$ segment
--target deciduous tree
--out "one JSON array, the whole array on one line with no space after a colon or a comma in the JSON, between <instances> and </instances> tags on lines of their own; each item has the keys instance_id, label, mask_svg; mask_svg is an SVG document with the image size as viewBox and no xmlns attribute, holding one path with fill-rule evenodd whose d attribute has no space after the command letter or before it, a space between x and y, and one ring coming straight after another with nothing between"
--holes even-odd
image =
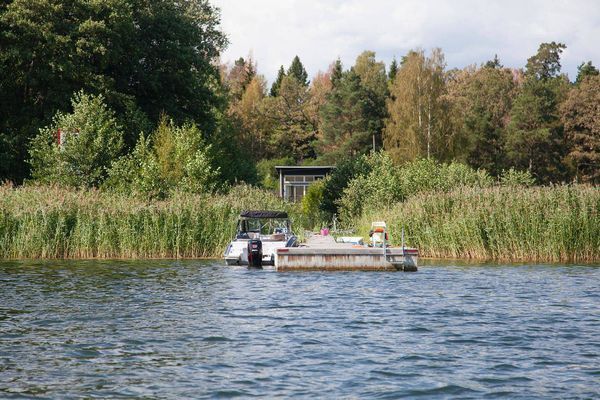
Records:
<instances>
[{"instance_id":1,"label":"deciduous tree","mask_svg":"<svg viewBox=\"0 0 600 400\"><path fill-rule=\"evenodd\" d=\"M446 121L448 104L444 97L445 90L444 71L445 65L444 56L440 49L434 49L429 57L425 57L423 50L411 51L403 58L402 63L390 90L391 98L387 104L388 116L384 131L384 146L392 155L393 159L397 162L424 157L434 157L445 160L452 151L448 133L448 125Z\"/></svg>"},{"instance_id":2,"label":"deciduous tree","mask_svg":"<svg viewBox=\"0 0 600 400\"><path fill-rule=\"evenodd\" d=\"M73 111L69 113L58 112L53 119L53 123L44 129L34 138L30 152L30 160L33 178L41 182L54 183L84 188L97 187L105 180L110 164L119 157L123 146L123 132L118 124L113 111L106 106L103 96L91 96L80 91L72 100Z\"/></svg>"},{"instance_id":3,"label":"deciduous tree","mask_svg":"<svg viewBox=\"0 0 600 400\"><path fill-rule=\"evenodd\" d=\"M561 119L564 124L565 133L568 149L568 161L573 164L578 180L596 184L600 183L600 75L593 75L582 79L579 85L570 91L566 100L561 107Z\"/></svg>"},{"instance_id":4,"label":"deciduous tree","mask_svg":"<svg viewBox=\"0 0 600 400\"><path fill-rule=\"evenodd\" d=\"M47 125L56 111L67 109L72 94L82 89L89 93L101 93L121 124L137 137L135 130L147 128L146 119L157 122L162 113L166 113L178 121L196 120L208 136L215 128L215 108L221 107L222 103L215 90L218 85L218 69L214 62L227 40L219 29L219 14L207 0L197 0L181 2L166 0L51 1L43 0L15 0L0 6L0 130L16 148L17 153L13 161L16 166L6 178L21 180L29 174L25 162L28 142L40 127Z\"/></svg>"}]
</instances>

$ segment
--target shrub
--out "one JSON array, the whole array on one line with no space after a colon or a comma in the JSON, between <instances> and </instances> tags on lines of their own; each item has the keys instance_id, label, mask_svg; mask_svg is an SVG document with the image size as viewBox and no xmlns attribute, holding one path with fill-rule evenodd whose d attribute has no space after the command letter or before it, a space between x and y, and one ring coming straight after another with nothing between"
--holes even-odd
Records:
<instances>
[{"instance_id":1,"label":"shrub","mask_svg":"<svg viewBox=\"0 0 600 400\"><path fill-rule=\"evenodd\" d=\"M295 165L293 158L289 157L282 157L284 158L270 159L264 159L258 162L256 167L259 177L260 182L262 187L273 191L277 191L279 186L279 178L275 169L275 166L280 166Z\"/></svg>"},{"instance_id":2,"label":"shrub","mask_svg":"<svg viewBox=\"0 0 600 400\"><path fill-rule=\"evenodd\" d=\"M310 228L321 228L328 219L326 214L321 210L320 206L323 200L323 196L327 178L326 178L313 183L308 187L308 191L303 198L301 203L302 211L306 218Z\"/></svg>"},{"instance_id":3,"label":"shrub","mask_svg":"<svg viewBox=\"0 0 600 400\"><path fill-rule=\"evenodd\" d=\"M187 124L179 128L164 118L155 132L148 139L141 136L133 151L113 164L105 187L125 193L131 192L135 194L150 198L164 198L172 191L180 191L197 193L212 192L217 187L218 177L218 169L213 168L211 157L211 146L205 144L200 130L194 124Z\"/></svg>"},{"instance_id":4,"label":"shrub","mask_svg":"<svg viewBox=\"0 0 600 400\"><path fill-rule=\"evenodd\" d=\"M512 168L508 170L503 170L499 178L500 185L505 186L522 186L529 187L535 185L535 179L532 174L528 171L519 171Z\"/></svg>"},{"instance_id":5,"label":"shrub","mask_svg":"<svg viewBox=\"0 0 600 400\"><path fill-rule=\"evenodd\" d=\"M483 170L474 170L470 167L464 164L455 162L448 164L440 163L432 159L421 159L403 165L398 172L401 189L405 197L409 197L418 193L433 191L448 191L459 186L480 187L490 187L493 183L492 178Z\"/></svg>"},{"instance_id":6,"label":"shrub","mask_svg":"<svg viewBox=\"0 0 600 400\"><path fill-rule=\"evenodd\" d=\"M381 152L366 157L366 162L369 166L367 173L359 174L350 181L342 196L338 201L341 211L340 215L343 223L351 224L352 220L359 217L365 208L378 208L390 206L397 202L401 202L419 193L434 191L446 192L460 186L477 187L481 188L492 186L493 180L485 170L475 170L468 166L460 163L443 164L431 159L421 159L396 167L387 153Z\"/></svg>"},{"instance_id":7,"label":"shrub","mask_svg":"<svg viewBox=\"0 0 600 400\"><path fill-rule=\"evenodd\" d=\"M341 222L350 223L352 219L359 217L365 208L386 207L402 201L419 193L434 191L440 191L445 192L461 186L476 187L490 187L494 181L484 170L475 170L463 164L457 163L443 164L431 159L422 159L396 167L387 153L382 152L366 157L369 173L358 175L350 181L338 203L341 208Z\"/></svg>"},{"instance_id":8,"label":"shrub","mask_svg":"<svg viewBox=\"0 0 600 400\"><path fill-rule=\"evenodd\" d=\"M403 199L396 168L394 167L391 159L387 153L380 152L366 157L367 173L358 175L349 182L338 202L342 222L347 222L359 216L362 212L363 208L370 207L380 207Z\"/></svg>"},{"instance_id":9,"label":"shrub","mask_svg":"<svg viewBox=\"0 0 600 400\"><path fill-rule=\"evenodd\" d=\"M123 149L123 134L120 127L117 123L114 112L106 106L103 95L94 96L79 92L72 99L73 113L66 114L59 111L54 117L52 124L40 130L39 134L32 141L30 151L30 161L33 179L40 182L60 184L77 187L98 187L106 178L108 169L112 162L117 159Z\"/></svg>"},{"instance_id":10,"label":"shrub","mask_svg":"<svg viewBox=\"0 0 600 400\"><path fill-rule=\"evenodd\" d=\"M364 175L370 172L371 166L366 155L353 158L346 158L337 163L336 167L332 170L330 174L324 182L323 197L320 207L321 211L325 214L325 218L329 220L335 215L339 213L338 203L349 182L354 178L360 175Z\"/></svg>"}]
</instances>

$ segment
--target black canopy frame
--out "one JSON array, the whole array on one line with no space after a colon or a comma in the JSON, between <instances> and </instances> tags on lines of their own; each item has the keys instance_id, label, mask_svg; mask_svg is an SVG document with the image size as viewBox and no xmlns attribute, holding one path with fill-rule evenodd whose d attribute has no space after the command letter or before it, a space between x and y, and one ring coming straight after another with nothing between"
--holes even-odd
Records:
<instances>
[{"instance_id":1,"label":"black canopy frame","mask_svg":"<svg viewBox=\"0 0 600 400\"><path fill-rule=\"evenodd\" d=\"M288 217L287 212L280 211L258 210L245 210L240 213L240 218L247 218L270 219L287 219Z\"/></svg>"}]
</instances>

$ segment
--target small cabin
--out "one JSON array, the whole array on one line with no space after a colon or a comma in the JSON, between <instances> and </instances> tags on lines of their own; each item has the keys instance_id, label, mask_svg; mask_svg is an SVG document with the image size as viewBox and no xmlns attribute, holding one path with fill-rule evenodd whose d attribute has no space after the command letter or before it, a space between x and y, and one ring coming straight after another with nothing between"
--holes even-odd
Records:
<instances>
[{"instance_id":1,"label":"small cabin","mask_svg":"<svg viewBox=\"0 0 600 400\"><path fill-rule=\"evenodd\" d=\"M279 178L279 196L288 201L295 202L299 202L306 194L309 186L316 181L322 179L331 172L334 167L332 166L276 166Z\"/></svg>"}]
</instances>

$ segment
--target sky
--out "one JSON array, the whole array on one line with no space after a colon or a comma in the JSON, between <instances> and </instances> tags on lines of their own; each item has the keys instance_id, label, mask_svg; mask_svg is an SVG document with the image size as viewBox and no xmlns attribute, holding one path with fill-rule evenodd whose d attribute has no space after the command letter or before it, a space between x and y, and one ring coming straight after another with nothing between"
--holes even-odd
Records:
<instances>
[{"instance_id":1,"label":"sky","mask_svg":"<svg viewBox=\"0 0 600 400\"><path fill-rule=\"evenodd\" d=\"M231 62L250 53L258 65L258 70L270 83L274 80L280 65L288 67L295 55L299 56L311 78L319 71L325 71L338 56L346 69L353 65L357 56L364 50L376 51L377 59L389 64L394 57L399 58L415 47L428 51L435 47L441 47L445 55L448 68L460 68L474 64L481 64L497 55L505 67L523 68L528 57L536 53L540 43L554 41L566 44L561 63L564 71L574 81L578 65L590 59L596 67L600 65L600 0L479 0L217 0L209 0L221 10L221 26L230 43L222 56L222 62Z\"/></svg>"}]
</instances>

